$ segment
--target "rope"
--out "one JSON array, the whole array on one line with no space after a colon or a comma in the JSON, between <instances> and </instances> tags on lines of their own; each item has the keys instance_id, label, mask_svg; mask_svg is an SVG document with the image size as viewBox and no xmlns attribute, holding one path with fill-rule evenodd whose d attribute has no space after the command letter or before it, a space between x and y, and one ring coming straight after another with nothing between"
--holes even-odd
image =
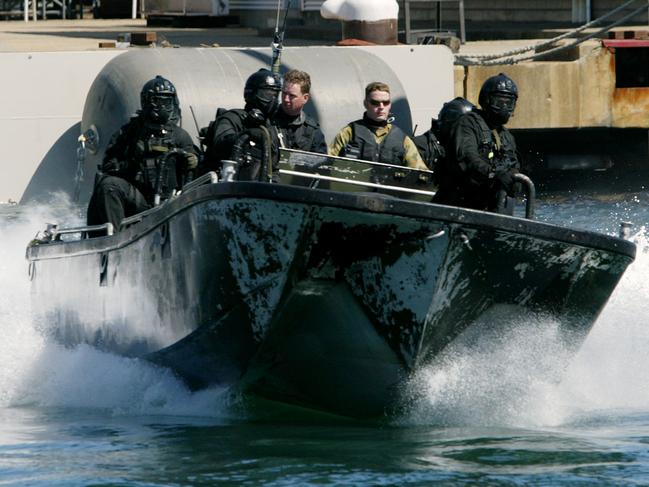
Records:
<instances>
[{"instance_id":1,"label":"rope","mask_svg":"<svg viewBox=\"0 0 649 487\"><path fill-rule=\"evenodd\" d=\"M628 0L628 1L596 19L580 27L543 42L499 54L485 54L467 55L466 57L486 59L493 59L507 57L554 44L558 41L568 37L570 37L597 24L639 0Z\"/></svg>"},{"instance_id":2,"label":"rope","mask_svg":"<svg viewBox=\"0 0 649 487\"><path fill-rule=\"evenodd\" d=\"M533 45L499 54L481 55L474 55L456 56L456 64L463 65L481 65L485 66L503 64L511 64L543 57L549 54L554 53L571 48L603 33L623 23L646 9L649 0L645 0L646 4L636 9L614 22L594 32L565 45L561 46L528 56L520 57L512 57L518 54L550 45L587 29L625 8L631 4L637 2L637 0L629 0L606 14L578 28L549 40Z\"/></svg>"},{"instance_id":3,"label":"rope","mask_svg":"<svg viewBox=\"0 0 649 487\"><path fill-rule=\"evenodd\" d=\"M506 64L514 64L523 61L532 60L545 57L550 54L556 53L576 46L591 38L598 36L604 32L624 22L647 8L646 6L642 6L628 14L612 24L590 34L573 42L544 51L539 53L535 53L531 55L516 58L512 57L504 59L499 59L488 61L483 61L473 62L473 61L460 58L457 63L461 65L477 65L486 66Z\"/></svg>"}]
</instances>

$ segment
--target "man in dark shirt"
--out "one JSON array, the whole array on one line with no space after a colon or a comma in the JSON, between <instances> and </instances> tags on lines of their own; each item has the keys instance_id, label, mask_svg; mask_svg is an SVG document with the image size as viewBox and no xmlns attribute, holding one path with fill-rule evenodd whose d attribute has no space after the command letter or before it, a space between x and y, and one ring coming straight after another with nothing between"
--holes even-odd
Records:
<instances>
[{"instance_id":1,"label":"man in dark shirt","mask_svg":"<svg viewBox=\"0 0 649 487\"><path fill-rule=\"evenodd\" d=\"M317 121L305 114L303 108L310 99L311 80L309 74L303 71L291 70L284 75L280 107L273 121L279 132L280 142L285 148L327 154L327 146L324 135Z\"/></svg>"},{"instance_id":2,"label":"man in dark shirt","mask_svg":"<svg viewBox=\"0 0 649 487\"><path fill-rule=\"evenodd\" d=\"M244 97L245 105L244 109L217 110L216 119L204 130L206 147L203 171L214 171L220 174L223 160L234 160L237 164L235 180L277 181L278 141L277 129L270 123L277 110L283 80L276 74L267 69L260 69L247 78L244 88Z\"/></svg>"},{"instance_id":3,"label":"man in dark shirt","mask_svg":"<svg viewBox=\"0 0 649 487\"><path fill-rule=\"evenodd\" d=\"M513 136L504 126L514 111L518 94L518 90L513 80L501 73L486 80L481 88L479 96L480 109L472 111L460 117L452 128L442 175L438 190L433 200L437 203L459 206L475 209L511 214L513 201L507 200L515 195L514 175L519 171L520 165Z\"/></svg>"}]
</instances>

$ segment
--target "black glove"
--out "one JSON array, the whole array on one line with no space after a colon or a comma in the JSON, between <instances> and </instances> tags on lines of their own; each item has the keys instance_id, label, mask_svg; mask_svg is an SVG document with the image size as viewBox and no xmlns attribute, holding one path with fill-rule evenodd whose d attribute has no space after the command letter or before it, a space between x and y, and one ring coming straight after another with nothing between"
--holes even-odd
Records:
<instances>
[{"instance_id":1,"label":"black glove","mask_svg":"<svg viewBox=\"0 0 649 487\"><path fill-rule=\"evenodd\" d=\"M198 165L199 159L197 155L191 152L183 151L182 156L182 160L184 169L188 171L196 169Z\"/></svg>"},{"instance_id":2,"label":"black glove","mask_svg":"<svg viewBox=\"0 0 649 487\"><path fill-rule=\"evenodd\" d=\"M514 197L514 184L513 173L510 171L499 171L495 174L494 178L498 185L498 187L506 192L509 197Z\"/></svg>"},{"instance_id":3,"label":"black glove","mask_svg":"<svg viewBox=\"0 0 649 487\"><path fill-rule=\"evenodd\" d=\"M490 165L483 161L478 162L473 162L468 164L464 162L460 162L459 165L460 169L465 172L471 178L477 181L482 182L486 182L490 177L492 173Z\"/></svg>"}]
</instances>

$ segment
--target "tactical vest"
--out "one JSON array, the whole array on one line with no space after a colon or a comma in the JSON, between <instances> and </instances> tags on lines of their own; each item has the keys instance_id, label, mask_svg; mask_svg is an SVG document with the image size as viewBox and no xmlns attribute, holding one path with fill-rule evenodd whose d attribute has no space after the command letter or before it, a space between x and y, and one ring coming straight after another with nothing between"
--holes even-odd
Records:
<instances>
[{"instance_id":1,"label":"tactical vest","mask_svg":"<svg viewBox=\"0 0 649 487\"><path fill-rule=\"evenodd\" d=\"M438 163L441 159L445 157L445 149L433 133L431 129L423 134L412 138L423 160L430 170L434 171L438 169L439 164Z\"/></svg>"},{"instance_id":2,"label":"tactical vest","mask_svg":"<svg viewBox=\"0 0 649 487\"><path fill-rule=\"evenodd\" d=\"M464 116L471 116L478 124L480 131L478 148L480 155L491 164L494 169L504 166L508 168L515 167L518 165L517 157L514 149L513 140L509 131L505 128L499 133L494 129L490 129L483 117L476 112L470 112Z\"/></svg>"},{"instance_id":3,"label":"tactical vest","mask_svg":"<svg viewBox=\"0 0 649 487\"><path fill-rule=\"evenodd\" d=\"M229 149L214 146L214 139L216 128L224 119L229 121L235 127L239 127L243 128L243 119L244 121L248 113L243 109L230 109L218 108L215 119L209 123L208 127L200 129L200 135L205 148L205 160L215 163L224 159L229 159L231 155Z\"/></svg>"},{"instance_id":4,"label":"tactical vest","mask_svg":"<svg viewBox=\"0 0 649 487\"><path fill-rule=\"evenodd\" d=\"M282 136L285 147L292 149L296 149L306 151L311 151L313 147L316 132L319 127L318 123L306 115L304 122L298 126L295 130L291 130L290 125L286 127L278 127L278 131Z\"/></svg>"},{"instance_id":5,"label":"tactical vest","mask_svg":"<svg viewBox=\"0 0 649 487\"><path fill-rule=\"evenodd\" d=\"M262 126L243 130L238 136L234 143L231 158L239 163L236 178L237 180L278 181L279 146L277 128L271 125L262 125ZM267 145L267 152L264 152L264 141Z\"/></svg>"},{"instance_id":6,"label":"tactical vest","mask_svg":"<svg viewBox=\"0 0 649 487\"><path fill-rule=\"evenodd\" d=\"M127 129L127 138L128 144L125 150L125 154L131 168L135 171L133 175L133 181L147 199L154 195L159 188L163 197L169 196L172 190L177 187L177 182L175 158L171 157L164 160L163 156L171 149L176 147L174 140L173 127L159 128L149 127L138 118L132 120Z\"/></svg>"},{"instance_id":7,"label":"tactical vest","mask_svg":"<svg viewBox=\"0 0 649 487\"><path fill-rule=\"evenodd\" d=\"M375 134L365 124L362 120L358 120L349 124L352 130L352 136L341 152L342 156L358 159L397 165L404 165L405 152L403 146L406 135L400 128L395 125L392 126L388 134L383 139L381 144L377 143Z\"/></svg>"}]
</instances>

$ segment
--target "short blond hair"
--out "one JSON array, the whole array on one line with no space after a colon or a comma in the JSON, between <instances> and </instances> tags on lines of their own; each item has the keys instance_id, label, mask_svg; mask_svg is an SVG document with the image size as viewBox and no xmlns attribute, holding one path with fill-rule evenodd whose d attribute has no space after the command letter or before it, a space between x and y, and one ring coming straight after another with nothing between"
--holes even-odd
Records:
<instances>
[{"instance_id":1,"label":"short blond hair","mask_svg":"<svg viewBox=\"0 0 649 487\"><path fill-rule=\"evenodd\" d=\"M311 80L309 74L303 71L294 69L287 72L284 76L284 84L291 83L299 85L301 90L302 94L306 94L310 93L311 84Z\"/></svg>"},{"instance_id":2,"label":"short blond hair","mask_svg":"<svg viewBox=\"0 0 649 487\"><path fill-rule=\"evenodd\" d=\"M390 93L390 89L388 85L385 83L376 81L368 84L365 89L365 98L368 98L371 93L375 91L381 91L385 92Z\"/></svg>"}]
</instances>

